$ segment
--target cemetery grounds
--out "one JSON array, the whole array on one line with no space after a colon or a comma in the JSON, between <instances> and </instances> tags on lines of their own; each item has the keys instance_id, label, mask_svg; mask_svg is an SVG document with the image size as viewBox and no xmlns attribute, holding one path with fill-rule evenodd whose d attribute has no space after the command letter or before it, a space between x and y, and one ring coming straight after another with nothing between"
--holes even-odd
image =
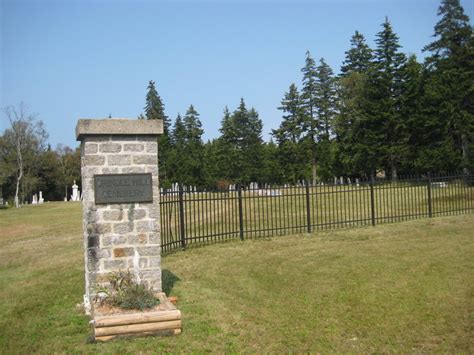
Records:
<instances>
[{"instance_id":1,"label":"cemetery grounds","mask_svg":"<svg viewBox=\"0 0 474 355\"><path fill-rule=\"evenodd\" d=\"M318 352L474 352L474 219L472 214L457 215L348 229L318 230L311 233L227 242L170 253L163 258L164 291L178 297L178 305L183 315L183 332L180 336L164 338L152 337L129 340L123 339L103 344L92 344L87 342L90 331L87 318L77 308L84 292L82 214L81 203L52 203L0 211L0 353L98 352L170 351L251 352L313 351Z\"/></svg>"}]
</instances>

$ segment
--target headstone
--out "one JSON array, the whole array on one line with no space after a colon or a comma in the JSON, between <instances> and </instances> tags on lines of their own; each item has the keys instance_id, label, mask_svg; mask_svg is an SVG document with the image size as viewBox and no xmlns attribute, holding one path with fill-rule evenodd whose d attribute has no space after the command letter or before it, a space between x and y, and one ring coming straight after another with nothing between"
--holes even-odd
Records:
<instances>
[{"instance_id":1,"label":"headstone","mask_svg":"<svg viewBox=\"0 0 474 355\"><path fill-rule=\"evenodd\" d=\"M344 185L344 179L341 175L340 180L340 185Z\"/></svg>"},{"instance_id":2,"label":"headstone","mask_svg":"<svg viewBox=\"0 0 474 355\"><path fill-rule=\"evenodd\" d=\"M32 198L32 204L34 205L38 204L38 201L37 196L35 193Z\"/></svg>"},{"instance_id":3,"label":"headstone","mask_svg":"<svg viewBox=\"0 0 474 355\"><path fill-rule=\"evenodd\" d=\"M356 186L359 187L360 186L359 179L360 178L356 178L355 180L356 182Z\"/></svg>"},{"instance_id":4,"label":"headstone","mask_svg":"<svg viewBox=\"0 0 474 355\"><path fill-rule=\"evenodd\" d=\"M144 282L156 292L161 292L160 219L158 173L158 151L157 138L163 131L162 120L132 120L114 119L100 120L80 119L76 128L76 137L81 143L81 158L83 221L85 256L85 271L86 297L90 300L94 297L99 286L107 284L107 278L112 272L129 269L137 280Z\"/></svg>"},{"instance_id":5,"label":"headstone","mask_svg":"<svg viewBox=\"0 0 474 355\"><path fill-rule=\"evenodd\" d=\"M334 185L337 185L338 182L337 177L334 177Z\"/></svg>"},{"instance_id":6,"label":"headstone","mask_svg":"<svg viewBox=\"0 0 474 355\"><path fill-rule=\"evenodd\" d=\"M74 182L72 186L72 194L70 200L71 201L79 201L78 189L78 185L76 184L76 180L74 180Z\"/></svg>"},{"instance_id":7,"label":"headstone","mask_svg":"<svg viewBox=\"0 0 474 355\"><path fill-rule=\"evenodd\" d=\"M42 191L39 191L39 195L38 204L43 204L44 202L43 196L42 195Z\"/></svg>"}]
</instances>

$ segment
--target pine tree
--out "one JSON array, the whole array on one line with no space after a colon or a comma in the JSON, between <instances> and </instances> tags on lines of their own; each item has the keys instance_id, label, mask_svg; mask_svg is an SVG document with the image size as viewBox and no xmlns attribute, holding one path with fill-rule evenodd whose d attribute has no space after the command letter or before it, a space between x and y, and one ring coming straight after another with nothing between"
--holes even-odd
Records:
<instances>
[{"instance_id":1,"label":"pine tree","mask_svg":"<svg viewBox=\"0 0 474 355\"><path fill-rule=\"evenodd\" d=\"M303 125L304 115L302 105L302 101L296 85L292 83L289 88L288 92L284 94L284 97L281 102L281 106L277 108L283 111L283 119L278 129L272 131L273 136L276 138L278 143L289 140L294 143L298 143L302 140L304 127Z\"/></svg>"},{"instance_id":2,"label":"pine tree","mask_svg":"<svg viewBox=\"0 0 474 355\"><path fill-rule=\"evenodd\" d=\"M318 128L319 124L317 114L317 69L316 64L309 51L307 51L306 54L305 66L301 70L303 74L302 84L302 92L301 96L302 102L302 106L304 109L304 118L305 136L306 144L310 147L311 155L312 174L313 184L317 178L317 150Z\"/></svg>"},{"instance_id":3,"label":"pine tree","mask_svg":"<svg viewBox=\"0 0 474 355\"><path fill-rule=\"evenodd\" d=\"M278 155L280 167L284 167L282 172L283 178L285 182L295 183L305 178L306 166L308 166L308 154L305 153L306 145L304 139L304 114L301 97L295 84L291 84L288 92L284 94L281 105L278 109L283 111L283 119L278 129L272 130L272 134L275 138L278 144Z\"/></svg>"},{"instance_id":4,"label":"pine tree","mask_svg":"<svg viewBox=\"0 0 474 355\"><path fill-rule=\"evenodd\" d=\"M199 113L194 109L193 105L190 105L183 120L185 141L184 148L184 157L185 161L184 168L184 176L181 181L187 185L192 185L194 186L202 184L204 179L203 156L203 148L202 135L203 133L202 124L199 118Z\"/></svg>"},{"instance_id":5,"label":"pine tree","mask_svg":"<svg viewBox=\"0 0 474 355\"><path fill-rule=\"evenodd\" d=\"M333 72L329 65L321 57L320 64L317 68L316 95L316 106L319 123L319 134L322 139L329 140L331 133L336 107L336 97L335 82Z\"/></svg>"},{"instance_id":6,"label":"pine tree","mask_svg":"<svg viewBox=\"0 0 474 355\"><path fill-rule=\"evenodd\" d=\"M169 159L169 165L168 165L170 172L168 176L169 180L167 186L171 183L177 182L182 183L185 176L185 165L186 163L185 158L186 130L181 115L178 113L171 131L170 142L172 149L170 150L168 155Z\"/></svg>"},{"instance_id":7,"label":"pine tree","mask_svg":"<svg viewBox=\"0 0 474 355\"><path fill-rule=\"evenodd\" d=\"M223 173L225 179L238 183L247 183L261 180L261 174L260 170L262 158L262 122L259 117L257 111L253 108L247 110L244 100L242 98L239 106L231 115L226 107L220 129L221 135L219 138L220 142L220 160L219 165L221 166Z\"/></svg>"},{"instance_id":8,"label":"pine tree","mask_svg":"<svg viewBox=\"0 0 474 355\"><path fill-rule=\"evenodd\" d=\"M169 166L170 162L169 155L171 150L170 141L170 121L164 110L164 105L156 89L154 80L150 80L147 88L146 101L144 109L144 116L140 114L139 119L144 117L149 120L159 119L163 121L163 134L158 138L159 150L159 170L161 182L166 184L169 183Z\"/></svg>"},{"instance_id":9,"label":"pine tree","mask_svg":"<svg viewBox=\"0 0 474 355\"><path fill-rule=\"evenodd\" d=\"M343 64L341 68L341 74L337 81L337 115L334 124L336 144L333 148L340 173L355 176L366 173L376 168L369 165L362 152L366 151L371 148L367 146L360 153L355 147L362 147L363 143L358 140L360 136L365 135L363 131L366 130L366 125L362 124L368 118L365 91L368 72L372 67L373 54L371 48L366 44L364 36L357 30L351 39L351 48L345 52L346 56Z\"/></svg>"},{"instance_id":10,"label":"pine tree","mask_svg":"<svg viewBox=\"0 0 474 355\"><path fill-rule=\"evenodd\" d=\"M344 76L351 72L365 73L368 69L370 65L372 58L372 51L366 43L365 38L360 32L356 31L351 40L351 48L345 52L346 56L342 66L341 67L341 75Z\"/></svg>"},{"instance_id":11,"label":"pine tree","mask_svg":"<svg viewBox=\"0 0 474 355\"><path fill-rule=\"evenodd\" d=\"M466 174L474 167L474 157L472 152L474 147L474 85L474 46L473 31L468 18L458 0L442 0L438 12L441 18L435 26L434 31L435 41L426 46L425 50L432 52L431 56L427 58L426 62L428 70L426 84L426 109L425 113L427 122L435 118L439 121L444 122L444 140L438 142L438 152L448 158L452 155L458 166L462 166Z\"/></svg>"},{"instance_id":12,"label":"pine tree","mask_svg":"<svg viewBox=\"0 0 474 355\"><path fill-rule=\"evenodd\" d=\"M418 159L420 152L423 148L423 145L428 143L421 138L426 136L426 131L421 114L421 110L423 86L423 66L417 60L415 55L411 55L400 70L401 86L399 101L399 114L405 125L404 129L406 133L403 137L403 159L401 163L403 171L407 174L415 172L420 173L424 172L422 167Z\"/></svg>"},{"instance_id":13,"label":"pine tree","mask_svg":"<svg viewBox=\"0 0 474 355\"><path fill-rule=\"evenodd\" d=\"M380 152L381 164L390 171L392 179L397 179L397 172L401 164L402 156L404 147L403 143L405 135L403 117L400 116L398 103L400 95L400 71L406 60L405 55L399 51L400 46L398 42L398 37L394 32L387 17L382 25L382 30L377 35L376 42L374 70L368 73L372 76L371 80L370 97L373 109L371 114L381 121L379 126L383 131L384 138L383 140L384 144Z\"/></svg>"}]
</instances>

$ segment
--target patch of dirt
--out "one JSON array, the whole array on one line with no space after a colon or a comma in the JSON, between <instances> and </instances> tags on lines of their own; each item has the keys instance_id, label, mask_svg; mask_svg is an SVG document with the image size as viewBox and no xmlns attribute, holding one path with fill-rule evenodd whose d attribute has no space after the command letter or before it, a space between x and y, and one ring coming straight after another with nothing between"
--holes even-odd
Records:
<instances>
[{"instance_id":1,"label":"patch of dirt","mask_svg":"<svg viewBox=\"0 0 474 355\"><path fill-rule=\"evenodd\" d=\"M157 311L163 311L168 309L161 303L152 308L148 309L142 311L137 309L124 309L110 305L105 303L101 304L95 302L93 306L94 312L93 310L94 316L103 316L123 314L145 313Z\"/></svg>"}]
</instances>

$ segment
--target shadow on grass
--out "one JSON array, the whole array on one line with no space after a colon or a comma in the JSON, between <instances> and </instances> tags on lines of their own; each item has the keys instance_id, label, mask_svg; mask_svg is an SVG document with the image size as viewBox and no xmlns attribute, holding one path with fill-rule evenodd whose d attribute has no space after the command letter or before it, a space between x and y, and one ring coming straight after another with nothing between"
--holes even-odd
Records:
<instances>
[{"instance_id":1,"label":"shadow on grass","mask_svg":"<svg viewBox=\"0 0 474 355\"><path fill-rule=\"evenodd\" d=\"M173 287L176 282L181 280L180 278L170 271L166 269L162 269L162 288L164 293L169 296Z\"/></svg>"}]
</instances>

